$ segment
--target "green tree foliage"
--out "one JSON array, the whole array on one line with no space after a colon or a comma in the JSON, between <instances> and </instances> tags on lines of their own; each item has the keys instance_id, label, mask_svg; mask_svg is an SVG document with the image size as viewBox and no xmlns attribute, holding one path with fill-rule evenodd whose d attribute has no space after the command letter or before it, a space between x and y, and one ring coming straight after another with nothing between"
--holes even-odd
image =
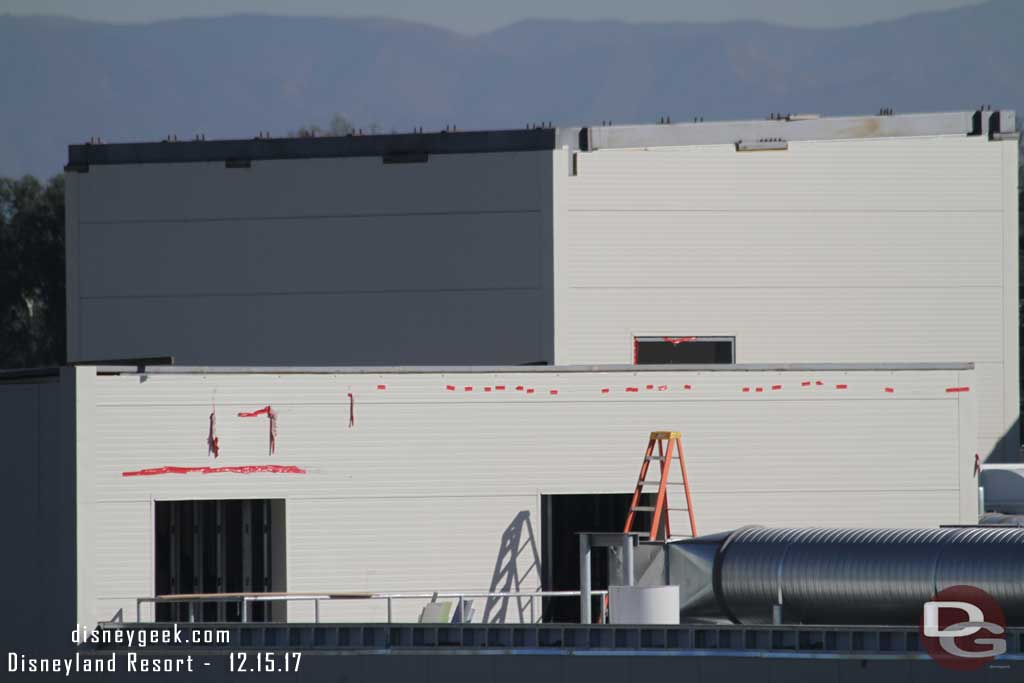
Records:
<instances>
[{"instance_id":1,"label":"green tree foliage","mask_svg":"<svg viewBox=\"0 0 1024 683\"><path fill-rule=\"evenodd\" d=\"M64 234L64 177L59 175L44 184L29 175L19 179L0 178L0 368L19 368L57 365L63 363L66 356Z\"/></svg>"}]
</instances>

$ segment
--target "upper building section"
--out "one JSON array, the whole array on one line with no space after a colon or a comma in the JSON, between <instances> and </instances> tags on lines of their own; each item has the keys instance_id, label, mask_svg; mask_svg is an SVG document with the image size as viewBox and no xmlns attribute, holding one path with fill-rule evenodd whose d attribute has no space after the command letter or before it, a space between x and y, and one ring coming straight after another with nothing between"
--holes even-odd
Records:
<instances>
[{"instance_id":1,"label":"upper building section","mask_svg":"<svg viewBox=\"0 0 1024 683\"><path fill-rule=\"evenodd\" d=\"M898 115L884 112L875 116L821 117L811 114L773 114L766 120L645 124L555 128L543 125L519 130L418 132L405 134L367 135L355 134L339 137L262 137L234 140L207 140L70 145L67 170L81 172L93 165L216 162L238 165L260 160L366 157L382 157L385 163L422 162L430 155L522 152L552 150L567 147L575 152L601 149L724 144L735 144L741 149L771 148L775 145L795 141L943 135L984 135L996 137L1015 134L1015 114L1012 110L974 111Z\"/></svg>"}]
</instances>

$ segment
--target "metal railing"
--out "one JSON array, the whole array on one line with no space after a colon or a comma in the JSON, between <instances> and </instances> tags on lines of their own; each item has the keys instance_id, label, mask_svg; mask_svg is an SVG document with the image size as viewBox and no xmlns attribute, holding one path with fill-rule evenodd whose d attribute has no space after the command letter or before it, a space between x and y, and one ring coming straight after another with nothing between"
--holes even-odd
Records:
<instances>
[{"instance_id":1,"label":"metal railing","mask_svg":"<svg viewBox=\"0 0 1024 683\"><path fill-rule=\"evenodd\" d=\"M502 592L404 592L382 593L326 593L320 594L298 593L269 593L174 595L136 598L136 622L141 623L142 604L177 604L186 603L189 607L189 623L196 622L196 606L205 604L238 603L242 623L248 623L250 614L250 604L257 602L293 602L312 601L314 606L314 623L320 623L320 601L358 601L385 600L387 607L387 624L393 623L393 604L394 600L428 599L432 602L442 599L455 599L457 603L455 614L464 621L465 599L529 599L530 621L536 623L535 599L540 598L569 597L581 597L581 591L577 590L562 591ZM591 596L601 598L600 605L606 604L604 597L608 594L607 590L590 591Z\"/></svg>"}]
</instances>

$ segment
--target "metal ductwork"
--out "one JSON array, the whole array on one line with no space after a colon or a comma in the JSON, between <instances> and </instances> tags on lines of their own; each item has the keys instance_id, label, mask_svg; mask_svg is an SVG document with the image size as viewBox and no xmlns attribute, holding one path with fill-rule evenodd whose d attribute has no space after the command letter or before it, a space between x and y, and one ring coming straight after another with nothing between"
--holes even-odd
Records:
<instances>
[{"instance_id":1,"label":"metal ductwork","mask_svg":"<svg viewBox=\"0 0 1024 683\"><path fill-rule=\"evenodd\" d=\"M668 583L680 585L680 609L684 619L723 617L742 624L772 623L773 608L781 604L783 621L792 623L863 624L917 624L924 604L942 589L956 585L971 585L990 593L1000 604L1010 625L1024 625L1024 528L965 527L928 529L852 529L747 527L732 532L665 544Z\"/></svg>"}]
</instances>

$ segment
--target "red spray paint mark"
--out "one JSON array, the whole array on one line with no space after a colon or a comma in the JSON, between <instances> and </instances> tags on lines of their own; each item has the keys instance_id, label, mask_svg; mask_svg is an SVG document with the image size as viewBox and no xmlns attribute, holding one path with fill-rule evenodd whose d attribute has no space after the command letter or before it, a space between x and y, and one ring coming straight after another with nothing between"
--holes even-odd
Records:
<instances>
[{"instance_id":1,"label":"red spray paint mark","mask_svg":"<svg viewBox=\"0 0 1024 683\"><path fill-rule=\"evenodd\" d=\"M817 381L815 381L815 385L818 386L823 386L823 382L819 380Z\"/></svg>"},{"instance_id":2,"label":"red spray paint mark","mask_svg":"<svg viewBox=\"0 0 1024 683\"><path fill-rule=\"evenodd\" d=\"M350 391L347 395L349 400L349 428L353 428L355 424L354 411L354 395Z\"/></svg>"},{"instance_id":3,"label":"red spray paint mark","mask_svg":"<svg viewBox=\"0 0 1024 683\"><path fill-rule=\"evenodd\" d=\"M489 386L485 387L484 388L484 392L491 392L492 390L493 389Z\"/></svg>"},{"instance_id":4,"label":"red spray paint mark","mask_svg":"<svg viewBox=\"0 0 1024 683\"><path fill-rule=\"evenodd\" d=\"M649 384L645 386L646 390L652 390L654 389L654 385L653 384Z\"/></svg>"},{"instance_id":5,"label":"red spray paint mark","mask_svg":"<svg viewBox=\"0 0 1024 683\"><path fill-rule=\"evenodd\" d=\"M685 384L683 388L686 390L692 390L692 386L689 384Z\"/></svg>"},{"instance_id":6,"label":"red spray paint mark","mask_svg":"<svg viewBox=\"0 0 1024 683\"><path fill-rule=\"evenodd\" d=\"M772 385L771 388L774 391L780 390L782 389L782 385Z\"/></svg>"},{"instance_id":7,"label":"red spray paint mark","mask_svg":"<svg viewBox=\"0 0 1024 683\"><path fill-rule=\"evenodd\" d=\"M269 426L269 454L273 455L276 450L277 424L277 414L269 405L255 411L237 413L238 417L245 418L257 417L264 415L268 416Z\"/></svg>"},{"instance_id":8,"label":"red spray paint mark","mask_svg":"<svg viewBox=\"0 0 1024 683\"><path fill-rule=\"evenodd\" d=\"M535 389L533 388L527 388L526 391L527 394L533 394L535 391Z\"/></svg>"},{"instance_id":9,"label":"red spray paint mark","mask_svg":"<svg viewBox=\"0 0 1024 683\"><path fill-rule=\"evenodd\" d=\"M473 387L471 386L465 386L464 389L465 392L469 392L473 391Z\"/></svg>"},{"instance_id":10,"label":"red spray paint mark","mask_svg":"<svg viewBox=\"0 0 1024 683\"><path fill-rule=\"evenodd\" d=\"M807 387L811 385L811 382L809 381L802 381L801 384L802 387Z\"/></svg>"},{"instance_id":11,"label":"red spray paint mark","mask_svg":"<svg viewBox=\"0 0 1024 683\"><path fill-rule=\"evenodd\" d=\"M610 391L610 389L608 388L602 388L601 391L602 394L608 394Z\"/></svg>"},{"instance_id":12,"label":"red spray paint mark","mask_svg":"<svg viewBox=\"0 0 1024 683\"><path fill-rule=\"evenodd\" d=\"M151 476L167 474L189 474L193 473L204 474L232 473L239 474L266 473L291 474L306 474L307 471L296 466L268 465L249 465L247 466L203 467L181 467L169 466L132 471L121 472L123 477L140 476Z\"/></svg>"},{"instance_id":13,"label":"red spray paint mark","mask_svg":"<svg viewBox=\"0 0 1024 683\"><path fill-rule=\"evenodd\" d=\"M885 387L884 389L885 393L894 393L894 388L892 387Z\"/></svg>"},{"instance_id":14,"label":"red spray paint mark","mask_svg":"<svg viewBox=\"0 0 1024 683\"><path fill-rule=\"evenodd\" d=\"M952 393L969 392L970 388L966 386L961 387L950 387L945 389L946 393Z\"/></svg>"},{"instance_id":15,"label":"red spray paint mark","mask_svg":"<svg viewBox=\"0 0 1024 683\"><path fill-rule=\"evenodd\" d=\"M638 387L626 387L625 391L631 393L636 393L640 390L639 389Z\"/></svg>"},{"instance_id":16,"label":"red spray paint mark","mask_svg":"<svg viewBox=\"0 0 1024 683\"><path fill-rule=\"evenodd\" d=\"M659 385L658 387L658 391L666 391L668 388L668 386L666 385Z\"/></svg>"},{"instance_id":17,"label":"red spray paint mark","mask_svg":"<svg viewBox=\"0 0 1024 683\"><path fill-rule=\"evenodd\" d=\"M386 385L382 384L380 384L376 386L377 390L386 390Z\"/></svg>"},{"instance_id":18,"label":"red spray paint mark","mask_svg":"<svg viewBox=\"0 0 1024 683\"><path fill-rule=\"evenodd\" d=\"M505 385L497 385L494 387L496 391L505 391L506 388Z\"/></svg>"},{"instance_id":19,"label":"red spray paint mark","mask_svg":"<svg viewBox=\"0 0 1024 683\"><path fill-rule=\"evenodd\" d=\"M257 417L263 415L269 415L271 411L271 406L266 406L262 408L255 411L247 412L241 412L236 415L239 417L246 418Z\"/></svg>"},{"instance_id":20,"label":"red spray paint mark","mask_svg":"<svg viewBox=\"0 0 1024 683\"><path fill-rule=\"evenodd\" d=\"M848 388L848 384L836 384L835 387L838 390L844 390Z\"/></svg>"},{"instance_id":21,"label":"red spray paint mark","mask_svg":"<svg viewBox=\"0 0 1024 683\"><path fill-rule=\"evenodd\" d=\"M524 386L520 385L519 385L514 389L517 391L524 391Z\"/></svg>"},{"instance_id":22,"label":"red spray paint mark","mask_svg":"<svg viewBox=\"0 0 1024 683\"><path fill-rule=\"evenodd\" d=\"M557 389L551 389L549 392L550 395L558 395L558 393L559 393Z\"/></svg>"},{"instance_id":23,"label":"red spray paint mark","mask_svg":"<svg viewBox=\"0 0 1024 683\"><path fill-rule=\"evenodd\" d=\"M750 387L743 387L742 390L745 393L749 393L750 391Z\"/></svg>"},{"instance_id":24,"label":"red spray paint mark","mask_svg":"<svg viewBox=\"0 0 1024 683\"><path fill-rule=\"evenodd\" d=\"M760 393L764 391L763 387L756 387L755 392Z\"/></svg>"},{"instance_id":25,"label":"red spray paint mark","mask_svg":"<svg viewBox=\"0 0 1024 683\"><path fill-rule=\"evenodd\" d=\"M663 341L676 345L681 343L694 341L697 337L663 337Z\"/></svg>"},{"instance_id":26,"label":"red spray paint mark","mask_svg":"<svg viewBox=\"0 0 1024 683\"><path fill-rule=\"evenodd\" d=\"M446 385L446 390L449 391L455 391L456 389L457 388L453 385Z\"/></svg>"}]
</instances>

